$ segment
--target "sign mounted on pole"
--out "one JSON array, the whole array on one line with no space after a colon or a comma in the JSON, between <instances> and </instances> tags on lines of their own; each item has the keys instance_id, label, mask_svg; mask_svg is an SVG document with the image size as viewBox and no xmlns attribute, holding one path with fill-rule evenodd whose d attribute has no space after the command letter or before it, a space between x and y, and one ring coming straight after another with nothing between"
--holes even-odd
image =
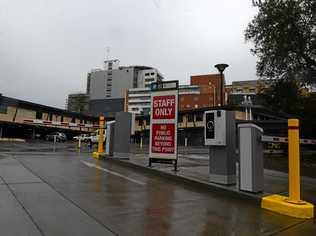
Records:
<instances>
[{"instance_id":1,"label":"sign mounted on pole","mask_svg":"<svg viewBox=\"0 0 316 236\"><path fill-rule=\"evenodd\" d=\"M177 169L177 132L178 110L178 81L168 81L166 82L162 82L152 83L151 103L150 124L150 128L149 167L154 162L163 163L174 164L175 170Z\"/></svg>"}]
</instances>

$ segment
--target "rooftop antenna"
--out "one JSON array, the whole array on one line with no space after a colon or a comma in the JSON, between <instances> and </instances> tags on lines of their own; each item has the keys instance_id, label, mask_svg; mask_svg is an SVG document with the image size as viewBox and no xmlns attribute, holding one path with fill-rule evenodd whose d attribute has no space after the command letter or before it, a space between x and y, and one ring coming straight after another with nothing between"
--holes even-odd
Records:
<instances>
[{"instance_id":1,"label":"rooftop antenna","mask_svg":"<svg viewBox=\"0 0 316 236\"><path fill-rule=\"evenodd\" d=\"M109 59L110 47L106 47L106 59L108 62Z\"/></svg>"}]
</instances>

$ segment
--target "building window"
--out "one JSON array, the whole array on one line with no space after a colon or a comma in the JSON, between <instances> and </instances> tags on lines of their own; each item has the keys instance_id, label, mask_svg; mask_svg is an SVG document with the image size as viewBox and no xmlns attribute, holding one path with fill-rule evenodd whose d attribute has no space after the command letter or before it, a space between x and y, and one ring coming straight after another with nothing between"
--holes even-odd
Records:
<instances>
[{"instance_id":1,"label":"building window","mask_svg":"<svg viewBox=\"0 0 316 236\"><path fill-rule=\"evenodd\" d=\"M126 70L126 72L129 72L129 70Z\"/></svg>"},{"instance_id":2,"label":"building window","mask_svg":"<svg viewBox=\"0 0 316 236\"><path fill-rule=\"evenodd\" d=\"M41 120L43 116L42 112L36 111L36 119L40 119Z\"/></svg>"},{"instance_id":3,"label":"building window","mask_svg":"<svg viewBox=\"0 0 316 236\"><path fill-rule=\"evenodd\" d=\"M135 123L137 126L141 126L141 120L139 120L135 119Z\"/></svg>"},{"instance_id":4,"label":"building window","mask_svg":"<svg viewBox=\"0 0 316 236\"><path fill-rule=\"evenodd\" d=\"M179 115L178 120L179 123L183 122L183 115Z\"/></svg>"},{"instance_id":5,"label":"building window","mask_svg":"<svg viewBox=\"0 0 316 236\"><path fill-rule=\"evenodd\" d=\"M188 114L188 122L193 122L194 120L194 115L192 114Z\"/></svg>"},{"instance_id":6,"label":"building window","mask_svg":"<svg viewBox=\"0 0 316 236\"><path fill-rule=\"evenodd\" d=\"M52 121L53 115L54 114L49 114L49 121Z\"/></svg>"},{"instance_id":7,"label":"building window","mask_svg":"<svg viewBox=\"0 0 316 236\"><path fill-rule=\"evenodd\" d=\"M152 71L151 75L155 75L154 71L153 73Z\"/></svg>"},{"instance_id":8,"label":"building window","mask_svg":"<svg viewBox=\"0 0 316 236\"><path fill-rule=\"evenodd\" d=\"M90 86L91 80L90 75L89 73L87 80L87 87L86 89L87 91L86 90L87 94L90 94Z\"/></svg>"},{"instance_id":9,"label":"building window","mask_svg":"<svg viewBox=\"0 0 316 236\"><path fill-rule=\"evenodd\" d=\"M145 73L145 76L149 76L151 74L149 73Z\"/></svg>"},{"instance_id":10,"label":"building window","mask_svg":"<svg viewBox=\"0 0 316 236\"><path fill-rule=\"evenodd\" d=\"M71 123L75 123L75 117L72 117L71 119Z\"/></svg>"},{"instance_id":11,"label":"building window","mask_svg":"<svg viewBox=\"0 0 316 236\"><path fill-rule=\"evenodd\" d=\"M196 116L196 121L203 121L203 113L197 113Z\"/></svg>"},{"instance_id":12,"label":"building window","mask_svg":"<svg viewBox=\"0 0 316 236\"><path fill-rule=\"evenodd\" d=\"M6 114L7 112L7 106L3 104L0 104L0 113Z\"/></svg>"}]
</instances>

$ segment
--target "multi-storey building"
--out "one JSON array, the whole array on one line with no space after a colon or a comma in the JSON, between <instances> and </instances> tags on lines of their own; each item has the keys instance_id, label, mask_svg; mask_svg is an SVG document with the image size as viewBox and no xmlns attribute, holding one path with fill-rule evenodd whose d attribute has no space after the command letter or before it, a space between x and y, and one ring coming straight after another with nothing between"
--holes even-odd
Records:
<instances>
[{"instance_id":1,"label":"multi-storey building","mask_svg":"<svg viewBox=\"0 0 316 236\"><path fill-rule=\"evenodd\" d=\"M136 88L130 89L128 90L127 99L126 106L127 104L127 111L130 112L137 114L149 114L151 106L151 92L150 88L145 87L147 88ZM200 90L199 86L195 85L180 85L179 88L179 109L183 111L186 107L186 103L185 105L184 103L185 100L181 99L188 96L200 95Z\"/></svg>"},{"instance_id":2,"label":"multi-storey building","mask_svg":"<svg viewBox=\"0 0 316 236\"><path fill-rule=\"evenodd\" d=\"M119 60L110 60L105 62L105 68L91 71L88 75L87 82L87 92L90 96L89 107L91 114L97 115L112 112L124 111L124 100L127 90L133 88L149 88L151 83L164 80L162 75L156 68L145 66L119 66Z\"/></svg>"},{"instance_id":3,"label":"multi-storey building","mask_svg":"<svg viewBox=\"0 0 316 236\"><path fill-rule=\"evenodd\" d=\"M205 75L199 75L191 76L191 85L179 85L179 110L181 111L197 109L213 107L221 106L221 80L222 78L220 74L209 74ZM134 89L129 89L127 97L127 103L128 111L138 114L147 114L150 110L150 89L145 89L138 88Z\"/></svg>"},{"instance_id":4,"label":"multi-storey building","mask_svg":"<svg viewBox=\"0 0 316 236\"><path fill-rule=\"evenodd\" d=\"M191 76L191 85L196 85L200 87L200 93L197 97L197 95L189 95L183 98L183 103L186 106L182 109L185 109L190 110L195 108L214 107L223 105L225 104L221 104L221 79L222 79L220 74L208 74L204 75L197 75ZM224 75L223 78L224 80Z\"/></svg>"},{"instance_id":5,"label":"multi-storey building","mask_svg":"<svg viewBox=\"0 0 316 236\"><path fill-rule=\"evenodd\" d=\"M228 102L228 104L233 105L240 105L244 102L245 97L250 98L253 104L258 104L257 95L269 87L270 82L265 80L249 80L247 81L234 81L233 80L232 85L228 85L225 87L226 95Z\"/></svg>"},{"instance_id":6,"label":"multi-storey building","mask_svg":"<svg viewBox=\"0 0 316 236\"><path fill-rule=\"evenodd\" d=\"M68 111L76 112L81 113L87 113L89 109L88 104L89 106L89 95L88 95L85 93L76 93L72 94L69 94L68 97L66 106Z\"/></svg>"}]
</instances>

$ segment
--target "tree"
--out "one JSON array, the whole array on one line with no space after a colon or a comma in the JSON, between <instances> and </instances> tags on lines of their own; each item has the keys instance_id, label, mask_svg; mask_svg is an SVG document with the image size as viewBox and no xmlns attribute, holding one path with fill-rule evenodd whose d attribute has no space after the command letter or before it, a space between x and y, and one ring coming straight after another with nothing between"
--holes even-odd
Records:
<instances>
[{"instance_id":1,"label":"tree","mask_svg":"<svg viewBox=\"0 0 316 236\"><path fill-rule=\"evenodd\" d=\"M303 97L302 90L298 82L294 80L286 78L282 78L284 79L270 81L272 82L269 88L265 89L260 93L258 98L261 104L270 109L276 112L294 115L298 117L302 114L302 102Z\"/></svg>"},{"instance_id":2,"label":"tree","mask_svg":"<svg viewBox=\"0 0 316 236\"><path fill-rule=\"evenodd\" d=\"M267 0L263 1L257 0L253 0L253 5L259 9L258 13L250 23L246 29L245 34L246 41L253 41L254 47L251 51L258 57L257 70L257 74L263 78L281 78L288 73L295 74L295 77L299 77L301 81L310 84L316 84L316 0Z\"/></svg>"}]
</instances>

